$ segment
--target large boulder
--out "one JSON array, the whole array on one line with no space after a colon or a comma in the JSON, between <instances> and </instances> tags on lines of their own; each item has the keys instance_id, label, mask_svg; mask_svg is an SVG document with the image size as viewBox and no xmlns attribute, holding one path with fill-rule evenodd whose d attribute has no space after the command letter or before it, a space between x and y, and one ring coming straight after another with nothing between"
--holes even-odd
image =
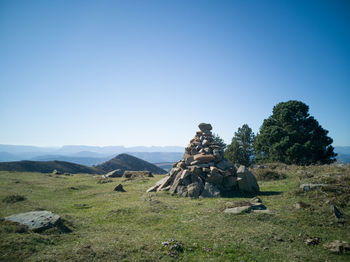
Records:
<instances>
[{"instance_id":1,"label":"large boulder","mask_svg":"<svg viewBox=\"0 0 350 262\"><path fill-rule=\"evenodd\" d=\"M215 167L210 167L210 173L208 174L207 179L206 181L215 185L219 185L221 184L223 180L223 176L220 174L219 170Z\"/></svg>"},{"instance_id":2,"label":"large boulder","mask_svg":"<svg viewBox=\"0 0 350 262\"><path fill-rule=\"evenodd\" d=\"M210 197L208 198L216 197L220 197L220 190L212 184L207 182L206 182L203 190L200 196L204 198L205 197Z\"/></svg>"},{"instance_id":3,"label":"large boulder","mask_svg":"<svg viewBox=\"0 0 350 262\"><path fill-rule=\"evenodd\" d=\"M15 222L25 226L30 230L37 231L42 231L55 226L59 224L61 220L60 216L49 211L31 211L33 212L21 213L10 216L4 218L5 220Z\"/></svg>"},{"instance_id":4,"label":"large boulder","mask_svg":"<svg viewBox=\"0 0 350 262\"><path fill-rule=\"evenodd\" d=\"M187 186L187 196L193 198L198 198L203 190L204 186L202 181L200 180L198 180L198 182L193 183Z\"/></svg>"},{"instance_id":5,"label":"large boulder","mask_svg":"<svg viewBox=\"0 0 350 262\"><path fill-rule=\"evenodd\" d=\"M238 180L237 178L238 186L239 190L244 192L251 193L255 193L260 191L259 186L254 175L243 165L242 165L238 168L237 173Z\"/></svg>"}]
</instances>

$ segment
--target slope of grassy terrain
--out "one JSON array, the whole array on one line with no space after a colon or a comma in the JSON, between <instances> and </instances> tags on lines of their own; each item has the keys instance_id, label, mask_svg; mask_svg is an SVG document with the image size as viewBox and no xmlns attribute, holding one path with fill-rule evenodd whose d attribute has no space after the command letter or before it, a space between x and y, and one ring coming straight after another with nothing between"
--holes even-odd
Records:
<instances>
[{"instance_id":1,"label":"slope of grassy terrain","mask_svg":"<svg viewBox=\"0 0 350 262\"><path fill-rule=\"evenodd\" d=\"M172 196L165 192L157 193L144 192L163 176L130 180L115 178L109 183L99 183L101 178L82 174L70 176L35 173L26 173L0 172L0 218L21 212L40 210L50 210L62 217L67 230L51 229L41 233L28 232L17 226L4 221L0 221L0 261L170 261L174 260L193 261L349 261L350 254L333 254L321 247L324 243L337 239L350 242L349 210L348 191L350 179L349 166L296 167L278 166L253 170L260 179L265 180L259 182L261 191L259 195L263 202L270 210L271 214L257 213L249 213L237 215L222 213L225 207L234 205L238 202L249 200L252 196L210 199L191 199ZM319 182L332 184L335 188L324 191L320 189L306 192L299 191L299 184L306 182ZM184 249L179 248L177 252L171 252L161 243L175 238ZM331 204L336 204L345 217L342 221L337 221L332 212ZM320 238L320 243L315 245L305 245L304 240L310 238ZM114 187L121 183L127 192L123 193L113 191ZM305 205L298 210L292 205L301 200ZM273 171L279 175L266 174Z\"/></svg>"},{"instance_id":2,"label":"slope of grassy terrain","mask_svg":"<svg viewBox=\"0 0 350 262\"><path fill-rule=\"evenodd\" d=\"M106 173L102 170L98 170L97 168L93 167L84 166L82 165L69 162L61 161L32 161L25 160L21 161L5 162L0 162L0 170L3 171L31 172L52 173L55 169L61 172L74 173L72 174L80 173L97 174L101 174Z\"/></svg>"}]
</instances>

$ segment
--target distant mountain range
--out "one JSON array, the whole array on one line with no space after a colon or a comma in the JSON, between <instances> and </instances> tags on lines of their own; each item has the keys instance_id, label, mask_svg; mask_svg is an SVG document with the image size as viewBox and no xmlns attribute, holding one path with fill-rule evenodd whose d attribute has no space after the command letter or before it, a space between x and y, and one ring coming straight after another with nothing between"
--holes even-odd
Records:
<instances>
[{"instance_id":1,"label":"distant mountain range","mask_svg":"<svg viewBox=\"0 0 350 262\"><path fill-rule=\"evenodd\" d=\"M138 147L110 146L103 147L89 146L64 146L56 148L50 147L21 146L13 145L0 145L0 162L27 160L38 161L52 161L54 160L71 162L88 166L97 165L110 159L116 155L123 153L127 153L152 163L169 162L175 162L181 159L184 148L175 146L155 147L157 146L147 147L140 146Z\"/></svg>"},{"instance_id":2,"label":"distant mountain range","mask_svg":"<svg viewBox=\"0 0 350 262\"><path fill-rule=\"evenodd\" d=\"M143 160L133 156L126 154L120 154L115 157L98 165L91 167L69 162L63 161L30 161L26 160L18 161L4 162L0 162L0 171L34 172L51 173L56 170L62 173L70 173L74 174L78 173L99 174L104 174L117 169L120 169L122 172L127 170L140 171L149 171L156 174L164 174L167 172L165 170L155 165Z\"/></svg>"},{"instance_id":3,"label":"distant mountain range","mask_svg":"<svg viewBox=\"0 0 350 262\"><path fill-rule=\"evenodd\" d=\"M69 145L55 148L51 147L19 146L21 145L0 145L0 162L27 160L38 161L65 161L79 164L87 166L91 166L100 164L110 159L119 154L124 153L134 156L151 163L173 163L181 159L184 151L183 147L174 146L156 147L157 146L147 147L141 146L135 147L113 146L100 147L92 146L81 146ZM350 163L350 146L335 146L335 152L338 153L337 160L343 163Z\"/></svg>"},{"instance_id":4,"label":"distant mountain range","mask_svg":"<svg viewBox=\"0 0 350 262\"><path fill-rule=\"evenodd\" d=\"M350 163L350 146L338 146L336 147L335 148L335 152L338 153L337 160L339 162L346 164Z\"/></svg>"}]
</instances>

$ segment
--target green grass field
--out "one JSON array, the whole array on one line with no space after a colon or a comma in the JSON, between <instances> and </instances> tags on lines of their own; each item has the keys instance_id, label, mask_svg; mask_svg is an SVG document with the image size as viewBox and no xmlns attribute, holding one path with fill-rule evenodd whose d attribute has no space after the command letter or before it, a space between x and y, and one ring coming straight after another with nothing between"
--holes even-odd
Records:
<instances>
[{"instance_id":1,"label":"green grass field","mask_svg":"<svg viewBox=\"0 0 350 262\"><path fill-rule=\"evenodd\" d=\"M349 165L344 167L329 166L301 167L279 166L270 168L275 172L282 173L286 178L278 180L259 181L261 192L259 196L267 207L271 210L271 214L253 213L236 215L222 213L226 206L234 205L237 201L248 200L253 196L236 198L192 199L172 196L165 192L157 193L144 192L163 176L130 180L115 177L111 183L98 184L99 177L84 174L69 176L34 173L0 172L0 218L17 213L38 210L49 210L61 216L64 220L63 224L73 232L66 232L59 229L50 229L41 233L21 232L17 226L1 221L0 226L0 261L170 261L174 260L193 261L350 261L350 254L334 254L322 247L324 243L337 239L350 242L349 204L350 172ZM326 192L319 190L303 193L298 190L300 182L331 182L335 188ZM183 244L183 252L173 255L161 243L170 239L175 239ZM336 221L329 203L335 203L347 218L341 223ZM308 236L321 238L320 245L307 245L303 242ZM25 200L12 203L3 199L14 194L24 196ZM292 205L298 201L302 201L310 206L303 209L297 209ZM112 191L120 182L127 192L123 193ZM264 176L265 170L256 170L259 178Z\"/></svg>"}]
</instances>

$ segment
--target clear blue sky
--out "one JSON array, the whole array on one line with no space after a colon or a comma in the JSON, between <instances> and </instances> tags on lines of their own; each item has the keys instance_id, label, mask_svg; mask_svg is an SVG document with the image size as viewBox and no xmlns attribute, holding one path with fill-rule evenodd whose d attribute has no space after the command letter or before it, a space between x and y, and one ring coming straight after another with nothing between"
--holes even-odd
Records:
<instances>
[{"instance_id":1,"label":"clear blue sky","mask_svg":"<svg viewBox=\"0 0 350 262\"><path fill-rule=\"evenodd\" d=\"M204 0L120 1L71 1L0 0L0 144L13 144L51 146L70 144L143 146L186 145L194 135L200 122L211 122L215 131L229 143L236 129L246 123L256 132L277 103L293 99L302 101L310 106L310 112L329 133L334 140L334 145L350 146L350 2L333 0L297 1Z\"/></svg>"}]
</instances>

